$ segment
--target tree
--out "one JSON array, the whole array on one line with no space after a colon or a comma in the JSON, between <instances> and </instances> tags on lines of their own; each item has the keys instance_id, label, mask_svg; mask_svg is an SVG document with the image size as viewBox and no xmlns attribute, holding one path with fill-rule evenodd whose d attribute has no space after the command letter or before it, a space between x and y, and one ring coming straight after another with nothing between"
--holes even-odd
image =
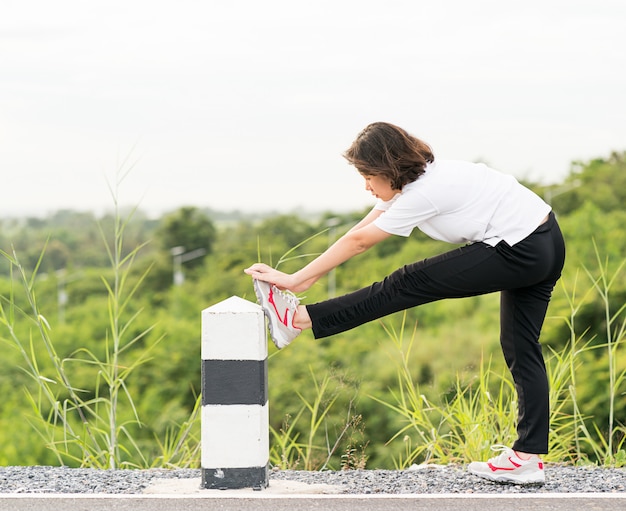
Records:
<instances>
[{"instance_id":1,"label":"tree","mask_svg":"<svg viewBox=\"0 0 626 511\"><path fill-rule=\"evenodd\" d=\"M562 185L546 188L544 195L553 205L556 211L561 214L568 214L579 208L586 202L591 202L602 211L609 212L623 210L626 199L626 152L614 152L607 158L597 158L585 163L577 162L573 164L571 172Z\"/></svg>"},{"instance_id":2,"label":"tree","mask_svg":"<svg viewBox=\"0 0 626 511\"><path fill-rule=\"evenodd\" d=\"M183 207L172 213L165 216L157 230L156 235L160 242L160 247L169 252L178 247L183 247L184 252L188 253L196 250L211 254L216 237L216 229L211 219L195 207ZM202 257L198 257L190 260L185 263L188 268L197 267L201 262Z\"/></svg>"}]
</instances>

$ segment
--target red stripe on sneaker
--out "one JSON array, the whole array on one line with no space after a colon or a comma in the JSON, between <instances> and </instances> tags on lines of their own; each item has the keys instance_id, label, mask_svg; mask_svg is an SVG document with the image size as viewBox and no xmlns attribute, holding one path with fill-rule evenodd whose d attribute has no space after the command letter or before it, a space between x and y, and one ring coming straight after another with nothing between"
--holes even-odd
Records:
<instances>
[{"instance_id":1,"label":"red stripe on sneaker","mask_svg":"<svg viewBox=\"0 0 626 511\"><path fill-rule=\"evenodd\" d=\"M493 473L494 472L501 470L508 471L514 470L516 468L498 467L488 462L487 464Z\"/></svg>"},{"instance_id":2,"label":"red stripe on sneaker","mask_svg":"<svg viewBox=\"0 0 626 511\"><path fill-rule=\"evenodd\" d=\"M514 470L517 468L521 467L522 465L515 462L509 457L509 462L514 466L512 467L499 467L494 465L490 462L486 463L492 471L493 472L495 472L499 470L510 471Z\"/></svg>"},{"instance_id":3,"label":"red stripe on sneaker","mask_svg":"<svg viewBox=\"0 0 626 511\"><path fill-rule=\"evenodd\" d=\"M268 298L268 302L273 306L277 316L280 322L286 326L288 326L288 314L289 310L288 308L285 310L284 317L282 318L276 306L274 299L273 291L271 287L270 288Z\"/></svg>"}]
</instances>

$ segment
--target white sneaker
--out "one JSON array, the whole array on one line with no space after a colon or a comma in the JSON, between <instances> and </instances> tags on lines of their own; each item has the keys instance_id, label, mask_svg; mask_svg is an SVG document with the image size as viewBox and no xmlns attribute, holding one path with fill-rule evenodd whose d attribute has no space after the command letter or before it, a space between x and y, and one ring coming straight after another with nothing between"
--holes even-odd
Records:
<instances>
[{"instance_id":1,"label":"white sneaker","mask_svg":"<svg viewBox=\"0 0 626 511\"><path fill-rule=\"evenodd\" d=\"M494 446L491 450L503 452L501 454L488 460L487 462L473 462L469 464L468 471L473 474L483 478L498 482L520 484L543 484L545 480L544 466L543 462L539 456L533 455L530 460L521 460L514 450L504 446Z\"/></svg>"},{"instance_id":2,"label":"white sneaker","mask_svg":"<svg viewBox=\"0 0 626 511\"><path fill-rule=\"evenodd\" d=\"M288 291L281 291L274 285L254 279L253 284L258 301L268 319L270 333L272 340L278 349L282 349L301 333L301 329L293 326L293 321L299 301L297 297L292 293Z\"/></svg>"}]
</instances>

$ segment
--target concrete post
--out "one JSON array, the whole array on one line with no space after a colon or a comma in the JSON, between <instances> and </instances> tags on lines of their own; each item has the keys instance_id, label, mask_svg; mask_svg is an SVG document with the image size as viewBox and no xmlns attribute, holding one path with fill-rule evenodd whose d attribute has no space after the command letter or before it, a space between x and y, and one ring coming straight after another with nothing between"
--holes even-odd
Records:
<instances>
[{"instance_id":1,"label":"concrete post","mask_svg":"<svg viewBox=\"0 0 626 511\"><path fill-rule=\"evenodd\" d=\"M268 486L269 441L269 424L267 378L267 357L268 349L265 319L261 306L234 296L202 311L202 399L201 444L202 487L216 489L255 488L260 489Z\"/></svg>"}]
</instances>

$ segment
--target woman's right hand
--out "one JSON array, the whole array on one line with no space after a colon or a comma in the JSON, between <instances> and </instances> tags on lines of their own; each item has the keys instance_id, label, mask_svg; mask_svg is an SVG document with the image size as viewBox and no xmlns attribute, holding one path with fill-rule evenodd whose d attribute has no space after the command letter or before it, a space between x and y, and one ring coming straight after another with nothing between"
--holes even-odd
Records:
<instances>
[{"instance_id":1,"label":"woman's right hand","mask_svg":"<svg viewBox=\"0 0 626 511\"><path fill-rule=\"evenodd\" d=\"M247 268L243 271L255 279L276 285L280 289L290 289L290 285L293 285L292 275L281 272L264 263L256 263Z\"/></svg>"},{"instance_id":2,"label":"woman's right hand","mask_svg":"<svg viewBox=\"0 0 626 511\"><path fill-rule=\"evenodd\" d=\"M256 263L247 268L243 271L255 279L270 283L275 285L282 290L288 290L295 293L299 293L305 291L319 279L313 278L303 282L297 282L295 274L289 274L279 271L264 263Z\"/></svg>"}]
</instances>

